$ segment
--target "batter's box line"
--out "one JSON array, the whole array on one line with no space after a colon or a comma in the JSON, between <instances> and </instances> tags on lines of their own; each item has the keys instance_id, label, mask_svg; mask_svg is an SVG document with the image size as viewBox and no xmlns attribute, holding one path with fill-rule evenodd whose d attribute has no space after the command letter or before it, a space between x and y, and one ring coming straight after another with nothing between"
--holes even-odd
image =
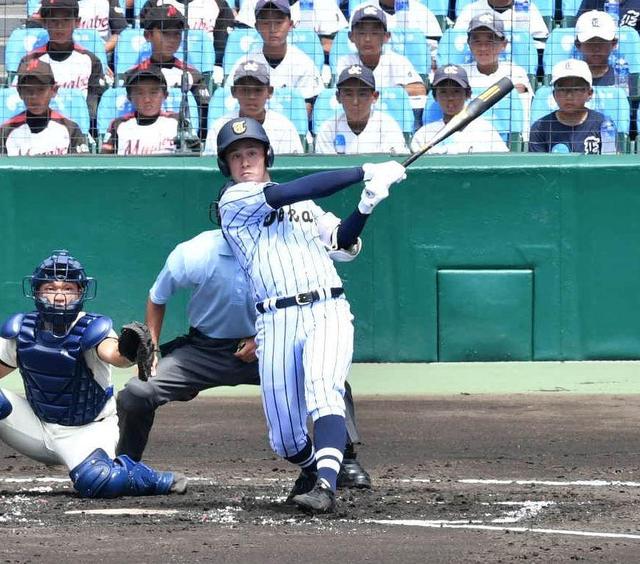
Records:
<instances>
[{"instance_id":1,"label":"batter's box line","mask_svg":"<svg viewBox=\"0 0 640 564\"><path fill-rule=\"evenodd\" d=\"M533 480L511 479L476 479L470 478L454 480L454 483L473 485L535 485L555 487L565 487L569 486L576 487L640 487L640 482L631 481L603 480L598 479L590 480ZM447 480L422 478L408 478L402 479L390 480L402 483L417 483L436 484L451 483ZM381 481L386 480L382 477Z\"/></svg>"}]
</instances>

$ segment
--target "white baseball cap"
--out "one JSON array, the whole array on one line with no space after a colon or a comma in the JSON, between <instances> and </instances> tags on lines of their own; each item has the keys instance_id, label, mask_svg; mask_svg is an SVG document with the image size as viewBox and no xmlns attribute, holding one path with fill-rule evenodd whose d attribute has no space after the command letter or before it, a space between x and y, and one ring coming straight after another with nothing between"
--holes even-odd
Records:
<instances>
[{"instance_id":1,"label":"white baseball cap","mask_svg":"<svg viewBox=\"0 0 640 564\"><path fill-rule=\"evenodd\" d=\"M600 38L609 41L613 40L616 36L617 27L615 22L611 16L605 12L596 10L592 10L582 14L578 19L575 26L576 38L582 43L594 38Z\"/></svg>"},{"instance_id":2,"label":"white baseball cap","mask_svg":"<svg viewBox=\"0 0 640 564\"><path fill-rule=\"evenodd\" d=\"M569 59L556 63L553 67L551 84L553 85L560 79L568 77L578 77L584 79L592 87L592 75L588 65L585 61L574 59Z\"/></svg>"}]
</instances>

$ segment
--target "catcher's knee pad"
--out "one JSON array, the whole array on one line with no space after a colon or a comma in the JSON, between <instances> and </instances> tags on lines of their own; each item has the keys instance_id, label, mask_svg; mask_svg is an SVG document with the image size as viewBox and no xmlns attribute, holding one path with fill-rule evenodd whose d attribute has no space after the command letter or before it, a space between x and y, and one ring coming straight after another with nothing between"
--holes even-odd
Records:
<instances>
[{"instance_id":1,"label":"catcher's knee pad","mask_svg":"<svg viewBox=\"0 0 640 564\"><path fill-rule=\"evenodd\" d=\"M135 462L125 455L112 460L103 449L96 449L82 462L69 473L75 488L83 497L100 498L113 498L128 495L151 495L168 493L173 482L173 474L169 472L157 472L143 464Z\"/></svg>"},{"instance_id":2,"label":"catcher's knee pad","mask_svg":"<svg viewBox=\"0 0 640 564\"><path fill-rule=\"evenodd\" d=\"M0 389L0 420L2 420L9 416L12 412L13 408L12 404L10 402Z\"/></svg>"},{"instance_id":3,"label":"catcher's knee pad","mask_svg":"<svg viewBox=\"0 0 640 564\"><path fill-rule=\"evenodd\" d=\"M126 412L135 413L154 411L158 406L154 400L155 395L152 385L148 382L144 382L136 378L132 378L126 385L117 395L117 402L118 408Z\"/></svg>"}]
</instances>

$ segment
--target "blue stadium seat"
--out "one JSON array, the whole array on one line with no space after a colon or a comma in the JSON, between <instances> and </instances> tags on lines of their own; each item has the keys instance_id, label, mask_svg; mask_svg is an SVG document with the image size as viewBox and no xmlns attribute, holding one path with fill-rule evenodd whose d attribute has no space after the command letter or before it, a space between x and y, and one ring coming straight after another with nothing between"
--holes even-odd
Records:
<instances>
[{"instance_id":1,"label":"blue stadium seat","mask_svg":"<svg viewBox=\"0 0 640 564\"><path fill-rule=\"evenodd\" d=\"M309 56L314 62L317 68L321 73L324 62L324 51L318 35L313 30L293 28L289 33L287 38L288 44L295 45Z\"/></svg>"},{"instance_id":2,"label":"blue stadium seat","mask_svg":"<svg viewBox=\"0 0 640 564\"><path fill-rule=\"evenodd\" d=\"M429 74L431 67L431 58L429 46L425 40L422 31L414 29L409 29L402 31L392 31L391 35L390 46L392 50L408 58L418 73L424 78Z\"/></svg>"},{"instance_id":3,"label":"blue stadium seat","mask_svg":"<svg viewBox=\"0 0 640 564\"><path fill-rule=\"evenodd\" d=\"M73 33L74 41L92 52L100 59L105 72L108 68L107 55L105 49L105 44L99 33L96 29L75 29Z\"/></svg>"},{"instance_id":4,"label":"blue stadium seat","mask_svg":"<svg viewBox=\"0 0 640 564\"><path fill-rule=\"evenodd\" d=\"M247 55L252 51L260 49L262 44L262 39L258 32L252 28L235 28L229 33L224 55L223 62L224 75L227 77L234 67L237 61L242 57Z\"/></svg>"},{"instance_id":5,"label":"blue stadium seat","mask_svg":"<svg viewBox=\"0 0 640 564\"><path fill-rule=\"evenodd\" d=\"M405 89L400 86L394 86L390 87L383 87L378 89L380 94L379 98L375 106L378 109L386 112L398 122L403 132L408 135L414 134L415 126L415 116L412 108L410 99Z\"/></svg>"},{"instance_id":6,"label":"blue stadium seat","mask_svg":"<svg viewBox=\"0 0 640 564\"><path fill-rule=\"evenodd\" d=\"M563 27L574 27L577 17L577 13L581 4L581 0L561 0L562 22Z\"/></svg>"},{"instance_id":7,"label":"blue stadium seat","mask_svg":"<svg viewBox=\"0 0 640 564\"><path fill-rule=\"evenodd\" d=\"M342 56L358 53L356 47L348 38L349 29L342 29L337 32L332 43L329 55L329 62L334 78L337 71L337 63Z\"/></svg>"},{"instance_id":8,"label":"blue stadium seat","mask_svg":"<svg viewBox=\"0 0 640 564\"><path fill-rule=\"evenodd\" d=\"M476 1L477 0L455 0L455 13L456 17L459 16L463 9L468 5Z\"/></svg>"},{"instance_id":9,"label":"blue stadium seat","mask_svg":"<svg viewBox=\"0 0 640 564\"><path fill-rule=\"evenodd\" d=\"M321 124L330 119L336 119L343 111L342 106L335 97L336 90L332 88L327 88L321 92L316 99L313 107L312 122L312 130L317 133Z\"/></svg>"},{"instance_id":10,"label":"blue stadium seat","mask_svg":"<svg viewBox=\"0 0 640 564\"><path fill-rule=\"evenodd\" d=\"M102 96L98 106L97 119L97 128L99 137L103 137L112 121L118 117L133 111L133 107L127 96L125 87L118 87L107 90ZM170 88L167 99L163 105L163 110L179 113L182 98L182 94L180 88ZM189 122L191 126L192 134L197 135L199 124L199 117L197 104L192 94L188 92Z\"/></svg>"},{"instance_id":11,"label":"blue stadium seat","mask_svg":"<svg viewBox=\"0 0 640 564\"><path fill-rule=\"evenodd\" d=\"M127 28L121 32L115 51L114 61L115 73L119 76L138 64L151 55L151 44L144 39L144 30ZM211 40L203 30L189 30L188 37L188 51L187 55L188 63L205 75L212 72L215 64L215 54ZM182 43L175 56L182 59L183 45Z\"/></svg>"},{"instance_id":12,"label":"blue stadium seat","mask_svg":"<svg viewBox=\"0 0 640 564\"><path fill-rule=\"evenodd\" d=\"M574 58L578 55L574 45L575 35L575 28L554 28L551 32L547 40L543 56L543 60L544 72L546 76L546 82L549 81L551 70L556 63L570 58Z\"/></svg>"},{"instance_id":13,"label":"blue stadium seat","mask_svg":"<svg viewBox=\"0 0 640 564\"><path fill-rule=\"evenodd\" d=\"M84 135L89 133L90 120L86 100L80 91L76 89L59 89L57 94L51 103L51 107L78 124ZM0 89L0 116L2 123L26 109L19 96L16 88Z\"/></svg>"},{"instance_id":14,"label":"blue stadium seat","mask_svg":"<svg viewBox=\"0 0 640 564\"><path fill-rule=\"evenodd\" d=\"M472 56L467 43L467 32L464 30L455 30L452 28L448 28L444 32L438 46L437 62L439 66L450 64L454 64L459 65L472 62Z\"/></svg>"}]
</instances>

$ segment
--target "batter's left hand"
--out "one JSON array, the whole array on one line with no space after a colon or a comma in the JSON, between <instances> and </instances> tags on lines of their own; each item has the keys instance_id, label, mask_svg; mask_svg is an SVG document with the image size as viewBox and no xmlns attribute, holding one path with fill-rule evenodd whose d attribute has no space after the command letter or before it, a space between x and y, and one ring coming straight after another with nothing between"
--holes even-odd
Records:
<instances>
[{"instance_id":1,"label":"batter's left hand","mask_svg":"<svg viewBox=\"0 0 640 564\"><path fill-rule=\"evenodd\" d=\"M248 363L254 362L257 360L255 339L252 337L251 337L240 340L237 350L234 354L234 356L243 362Z\"/></svg>"}]
</instances>

